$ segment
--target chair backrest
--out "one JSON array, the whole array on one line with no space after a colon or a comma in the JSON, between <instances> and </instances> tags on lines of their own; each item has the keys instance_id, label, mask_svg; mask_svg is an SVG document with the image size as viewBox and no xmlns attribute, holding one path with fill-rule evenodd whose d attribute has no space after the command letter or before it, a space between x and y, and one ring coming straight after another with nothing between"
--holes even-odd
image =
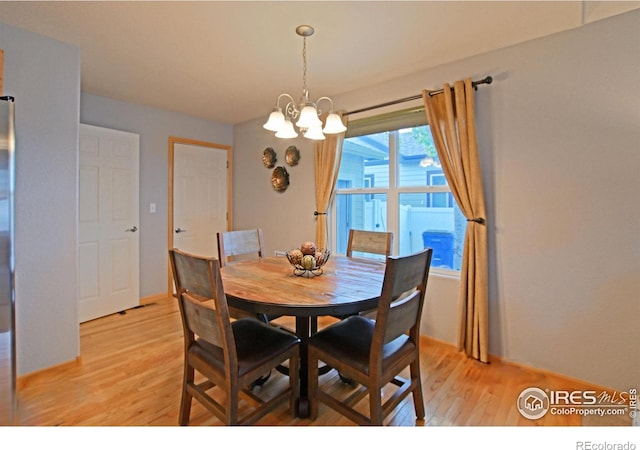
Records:
<instances>
[{"instance_id":1,"label":"chair backrest","mask_svg":"<svg viewBox=\"0 0 640 450\"><path fill-rule=\"evenodd\" d=\"M253 255L258 258L262 258L264 245L262 229L256 229L240 230L221 232L217 232L218 254L221 267L223 266L235 256L246 255Z\"/></svg>"},{"instance_id":2,"label":"chair backrest","mask_svg":"<svg viewBox=\"0 0 640 450\"><path fill-rule=\"evenodd\" d=\"M401 335L408 333L411 339L416 343L419 338L419 329L432 255L432 249L428 248L408 256L398 257L387 257L383 285L380 299L378 304L375 329L371 353L372 363L374 359L380 360L382 356L382 347Z\"/></svg>"},{"instance_id":3,"label":"chair backrest","mask_svg":"<svg viewBox=\"0 0 640 450\"><path fill-rule=\"evenodd\" d=\"M354 252L358 252L388 256L391 254L393 243L393 232L384 232L350 229L346 256L351 257Z\"/></svg>"},{"instance_id":4,"label":"chair backrest","mask_svg":"<svg viewBox=\"0 0 640 450\"><path fill-rule=\"evenodd\" d=\"M230 362L228 370L232 370L238 365L233 363L237 358L229 311L220 273L220 267L218 259L198 256L183 252L177 249L170 249L169 252L184 331L185 348L189 349L196 336L222 349L226 356L225 360Z\"/></svg>"}]
</instances>

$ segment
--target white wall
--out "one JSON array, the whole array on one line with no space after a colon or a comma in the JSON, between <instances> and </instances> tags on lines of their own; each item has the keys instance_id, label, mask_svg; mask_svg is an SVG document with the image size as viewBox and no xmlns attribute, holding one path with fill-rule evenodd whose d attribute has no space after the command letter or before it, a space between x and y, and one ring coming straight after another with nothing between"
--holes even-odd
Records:
<instances>
[{"instance_id":1,"label":"white wall","mask_svg":"<svg viewBox=\"0 0 640 450\"><path fill-rule=\"evenodd\" d=\"M416 94L424 88L437 89L444 83L467 77L478 79L491 74L495 83L479 87L476 97L477 126L488 208L490 283L490 352L510 360L617 389L626 389L640 385L640 328L637 321L640 316L640 202L636 199L640 188L640 45L640 11L633 11L572 30L442 66L334 97L335 104L346 111ZM296 245L302 236L314 236L314 222L308 218L313 209L312 166L304 165L296 171L289 191L277 195L268 188L266 169L259 169L262 148L272 145L280 154L289 143L277 143L261 127L263 118L234 127L235 171L248 175L235 187L234 206L237 225L260 224L271 241L269 249ZM423 331L439 339L455 343L457 332L457 282L433 276L430 280ZM298 141L304 159L311 159L311 153ZM277 211L282 218L276 222L270 212Z\"/></svg>"},{"instance_id":2,"label":"white wall","mask_svg":"<svg viewBox=\"0 0 640 450\"><path fill-rule=\"evenodd\" d=\"M0 23L0 46L5 52L4 94L15 96L16 150L15 237L17 361L19 375L74 359L79 353L79 335L77 319L77 264L76 251L77 205L76 195L78 130L80 87L80 55L77 48L30 33Z\"/></svg>"},{"instance_id":3,"label":"white wall","mask_svg":"<svg viewBox=\"0 0 640 450\"><path fill-rule=\"evenodd\" d=\"M269 132L262 128L265 119L259 119L250 124L234 128L233 203L233 229L240 229L262 227L264 234L266 254L273 255L276 250L286 251L299 246L302 242L315 239L315 201L313 147L310 142L277 139ZM262 162L262 155L265 147L272 147L277 155L276 166L284 166L289 174L290 184L285 192L276 192L271 185L271 175L274 169L267 169ZM297 166L291 167L287 165L284 158L287 147L294 144L300 149L300 160Z\"/></svg>"}]
</instances>

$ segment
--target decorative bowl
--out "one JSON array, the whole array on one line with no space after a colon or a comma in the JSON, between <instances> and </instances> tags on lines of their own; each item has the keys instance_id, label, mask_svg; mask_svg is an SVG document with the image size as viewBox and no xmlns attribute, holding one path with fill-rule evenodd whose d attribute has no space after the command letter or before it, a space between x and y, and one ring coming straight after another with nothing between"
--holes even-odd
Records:
<instances>
[{"instance_id":1,"label":"decorative bowl","mask_svg":"<svg viewBox=\"0 0 640 450\"><path fill-rule=\"evenodd\" d=\"M300 248L293 249L285 253L289 262L293 267L294 274L298 276L317 276L323 273L322 267L326 264L330 256L330 251L327 249L317 249L313 254L309 254L308 246L303 245L303 250Z\"/></svg>"}]
</instances>

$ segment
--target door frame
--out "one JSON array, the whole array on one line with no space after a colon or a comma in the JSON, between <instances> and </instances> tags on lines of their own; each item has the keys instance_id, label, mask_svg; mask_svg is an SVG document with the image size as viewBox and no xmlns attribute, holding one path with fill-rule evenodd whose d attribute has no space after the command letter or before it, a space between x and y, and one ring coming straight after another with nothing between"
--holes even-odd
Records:
<instances>
[{"instance_id":1,"label":"door frame","mask_svg":"<svg viewBox=\"0 0 640 450\"><path fill-rule=\"evenodd\" d=\"M174 210L174 174L175 152L175 144L191 145L219 150L225 150L227 153L227 225L230 230L232 226L232 148L231 146L173 136L169 136L168 147L169 152L168 165L168 174L169 178L168 183L168 227L167 231L168 241L168 249L173 248ZM168 281L167 296L173 296L173 275L168 255L167 253Z\"/></svg>"}]
</instances>

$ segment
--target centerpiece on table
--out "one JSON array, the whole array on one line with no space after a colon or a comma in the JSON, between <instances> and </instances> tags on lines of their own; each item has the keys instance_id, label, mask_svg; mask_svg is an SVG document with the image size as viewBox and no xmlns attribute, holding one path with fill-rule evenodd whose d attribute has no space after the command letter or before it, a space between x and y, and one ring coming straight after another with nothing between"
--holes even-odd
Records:
<instances>
[{"instance_id":1,"label":"centerpiece on table","mask_svg":"<svg viewBox=\"0 0 640 450\"><path fill-rule=\"evenodd\" d=\"M331 252L327 249L317 249L316 244L310 241L306 241L299 247L286 252L287 258L294 269L294 275L301 276L321 275L323 272L322 267L328 260Z\"/></svg>"}]
</instances>

